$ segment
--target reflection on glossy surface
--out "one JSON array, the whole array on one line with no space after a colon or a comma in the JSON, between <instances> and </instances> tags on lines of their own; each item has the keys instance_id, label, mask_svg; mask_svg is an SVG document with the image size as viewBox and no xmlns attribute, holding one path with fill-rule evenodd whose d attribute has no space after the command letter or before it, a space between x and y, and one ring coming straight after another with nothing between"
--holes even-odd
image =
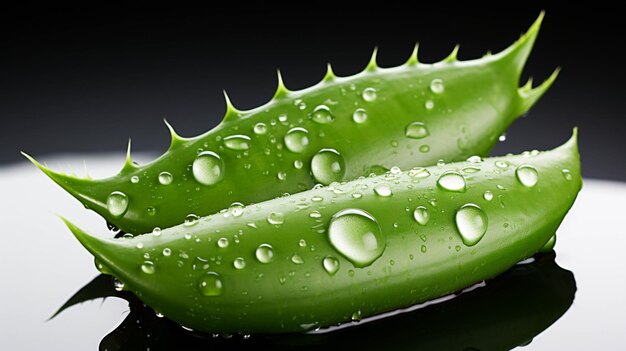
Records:
<instances>
[{"instance_id":1,"label":"reflection on glossy surface","mask_svg":"<svg viewBox=\"0 0 626 351\"><path fill-rule=\"evenodd\" d=\"M270 347L274 349L301 349L355 348L364 349L372 347L393 350L422 348L428 350L506 350L521 345L525 345L564 314L573 302L576 286L573 274L559 267L554 261L554 253L537 256L534 262L517 265L505 273L489 281L483 286L461 294L449 300L397 315L360 323L333 331L303 334L291 334L271 336L214 336L196 334L185 330L175 323L158 315L129 292L115 290L111 276L100 275L76 293L59 311L68 308L75 304L94 299L115 296L128 300L130 312L124 321L101 341L99 348L109 350L169 350L185 345L189 347L220 349Z\"/></svg>"},{"instance_id":2,"label":"reflection on glossy surface","mask_svg":"<svg viewBox=\"0 0 626 351\"><path fill-rule=\"evenodd\" d=\"M69 307L53 319L48 320L62 304L97 273L91 257L53 214L62 214L88 230L107 235L105 222L92 212L87 211L70 196L47 179L28 162L0 167L0 193L4 194L0 206L0 227L2 231L0 273L3 283L0 293L0 350L96 350L99 344L113 346L114 342L127 342L126 349L138 349L130 341L143 342L152 337L167 346L167 340L189 343L189 349L218 349L244 343L249 346L273 343L272 348L289 350L294 344L303 345L295 349L384 349L438 349L445 349L456 345L438 344L432 342L457 342L481 350L513 347L527 337L518 334L527 324L536 329L523 331L529 335L540 332L523 350L622 350L626 340L626 305L623 301L623 293L626 289L626 262L623 251L626 246L626 228L623 224L623 204L626 197L626 184L586 179L578 199L557 233L557 264L575 273L577 290L575 302L559 320L542 332L538 327L542 322L545 329L550 323L547 313L557 314L556 308L566 308L572 299L542 306L547 310L529 314L537 302L520 287L524 277L508 278L506 285L516 285L519 291L510 290L510 298L488 297L483 300L483 306L476 302L490 285L451 301L412 313L395 317L324 335L300 335L269 340L255 336L248 339L199 338L163 319L159 319L150 311L138 330L136 306L142 306L136 299L132 304L133 319L129 317L129 302L119 298L98 299L103 294L99 288L79 300L96 299ZM115 156L99 155L44 158L50 166L82 174L83 159L88 159L87 169L93 178L114 174L124 162L124 153ZM116 291L107 276L100 282L111 291ZM136 155L140 163L152 159L144 155ZM530 290L528 294L542 294L541 289ZM154 342L152 350L166 348ZM476 324L482 325L482 334L477 334ZM153 331L149 338L144 331L149 329ZM493 342L492 346L477 342Z\"/></svg>"}]
</instances>

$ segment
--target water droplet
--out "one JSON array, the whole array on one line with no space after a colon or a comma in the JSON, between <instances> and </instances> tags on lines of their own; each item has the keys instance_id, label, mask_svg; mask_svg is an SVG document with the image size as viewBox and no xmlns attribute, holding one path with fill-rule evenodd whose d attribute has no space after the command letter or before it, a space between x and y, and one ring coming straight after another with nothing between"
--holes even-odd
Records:
<instances>
[{"instance_id":1,"label":"water droplet","mask_svg":"<svg viewBox=\"0 0 626 351\"><path fill-rule=\"evenodd\" d=\"M149 206L146 211L147 211L147 214L151 216L154 216L156 213L157 212L155 207L151 206Z\"/></svg>"},{"instance_id":2,"label":"water droplet","mask_svg":"<svg viewBox=\"0 0 626 351\"><path fill-rule=\"evenodd\" d=\"M295 160L293 164L294 166L294 168L298 169L302 169L303 165L303 162L300 160Z\"/></svg>"},{"instance_id":3,"label":"water droplet","mask_svg":"<svg viewBox=\"0 0 626 351\"><path fill-rule=\"evenodd\" d=\"M154 274L155 272L155 267L153 262L149 261L144 261L142 265L141 266L141 271L146 274Z\"/></svg>"},{"instance_id":4,"label":"water droplet","mask_svg":"<svg viewBox=\"0 0 626 351\"><path fill-rule=\"evenodd\" d=\"M354 199L358 199L362 197L362 194L357 192L358 193L353 193L352 196Z\"/></svg>"},{"instance_id":5,"label":"water droplet","mask_svg":"<svg viewBox=\"0 0 626 351\"><path fill-rule=\"evenodd\" d=\"M323 201L323 197L319 196L313 196L312 198L311 196L311 201L314 202L319 202Z\"/></svg>"},{"instance_id":6,"label":"water droplet","mask_svg":"<svg viewBox=\"0 0 626 351\"><path fill-rule=\"evenodd\" d=\"M289 117L285 114L280 114L278 118L279 122L283 123L287 122L288 118Z\"/></svg>"},{"instance_id":7,"label":"water droplet","mask_svg":"<svg viewBox=\"0 0 626 351\"><path fill-rule=\"evenodd\" d=\"M362 317L362 313L361 310L357 310L352 314L351 319L353 322L357 322L361 321Z\"/></svg>"},{"instance_id":8,"label":"water droplet","mask_svg":"<svg viewBox=\"0 0 626 351\"><path fill-rule=\"evenodd\" d=\"M425 101L424 105L427 110L432 110L434 107L434 102L432 100L429 100Z\"/></svg>"},{"instance_id":9,"label":"water droplet","mask_svg":"<svg viewBox=\"0 0 626 351\"><path fill-rule=\"evenodd\" d=\"M258 261L265 264L270 263L273 259L274 254L273 249L269 244L262 244L255 250L255 255Z\"/></svg>"},{"instance_id":10,"label":"water droplet","mask_svg":"<svg viewBox=\"0 0 626 351\"><path fill-rule=\"evenodd\" d=\"M386 184L381 184L374 187L374 192L379 196L384 197L388 197L392 196L392 191L390 187Z\"/></svg>"},{"instance_id":11,"label":"water droplet","mask_svg":"<svg viewBox=\"0 0 626 351\"><path fill-rule=\"evenodd\" d=\"M136 248L141 249L144 247L144 244L140 242L141 243L137 243L136 245Z\"/></svg>"},{"instance_id":12,"label":"water droplet","mask_svg":"<svg viewBox=\"0 0 626 351\"><path fill-rule=\"evenodd\" d=\"M160 236L162 231L160 227L155 227L152 232L153 236L158 237Z\"/></svg>"},{"instance_id":13,"label":"water droplet","mask_svg":"<svg viewBox=\"0 0 626 351\"><path fill-rule=\"evenodd\" d=\"M570 170L566 169L563 169L562 172L563 177L568 181L570 181L574 178L573 177L571 173Z\"/></svg>"},{"instance_id":14,"label":"water droplet","mask_svg":"<svg viewBox=\"0 0 626 351\"><path fill-rule=\"evenodd\" d=\"M370 214L360 209L346 209L338 212L332 217L328 230L329 239L334 248L349 260L357 267L364 267L369 265L382 255L386 246L386 239L376 219Z\"/></svg>"},{"instance_id":15,"label":"water droplet","mask_svg":"<svg viewBox=\"0 0 626 351\"><path fill-rule=\"evenodd\" d=\"M224 162L217 154L211 151L205 151L200 153L194 161L192 167L192 172L195 179L200 183L207 186L215 184L223 178L224 174Z\"/></svg>"},{"instance_id":16,"label":"water droplet","mask_svg":"<svg viewBox=\"0 0 626 351\"><path fill-rule=\"evenodd\" d=\"M300 247L306 247L307 244L305 239L303 239L299 240L299 243L298 243Z\"/></svg>"},{"instance_id":17,"label":"water droplet","mask_svg":"<svg viewBox=\"0 0 626 351\"><path fill-rule=\"evenodd\" d=\"M284 137L284 141L285 145L289 151L296 153L301 153L305 150L309 143L308 132L306 129L298 127L289 130Z\"/></svg>"},{"instance_id":18,"label":"water droplet","mask_svg":"<svg viewBox=\"0 0 626 351\"><path fill-rule=\"evenodd\" d=\"M507 138L506 133L504 133L500 135L498 139L501 143L502 142L506 141Z\"/></svg>"},{"instance_id":19,"label":"water droplet","mask_svg":"<svg viewBox=\"0 0 626 351\"><path fill-rule=\"evenodd\" d=\"M441 167L445 166L445 161L443 159L439 159L436 164L439 168L443 168Z\"/></svg>"},{"instance_id":20,"label":"water droplet","mask_svg":"<svg viewBox=\"0 0 626 351\"><path fill-rule=\"evenodd\" d=\"M463 170L463 172L470 174L476 173L480 171L480 168L476 167L471 167L471 166L469 167L465 167L461 170Z\"/></svg>"},{"instance_id":21,"label":"water droplet","mask_svg":"<svg viewBox=\"0 0 626 351\"><path fill-rule=\"evenodd\" d=\"M425 245L421 245L420 250L422 253L426 253L427 251L427 246Z\"/></svg>"},{"instance_id":22,"label":"water droplet","mask_svg":"<svg viewBox=\"0 0 626 351\"><path fill-rule=\"evenodd\" d=\"M128 197L123 193L118 191L114 191L108 196L107 201L107 208L111 215L116 218L122 217L126 212L128 208L129 202Z\"/></svg>"},{"instance_id":23,"label":"water droplet","mask_svg":"<svg viewBox=\"0 0 626 351\"><path fill-rule=\"evenodd\" d=\"M282 213L278 212L271 212L267 217L268 224L269 223L275 225L279 225L284 223L284 217Z\"/></svg>"},{"instance_id":24,"label":"water droplet","mask_svg":"<svg viewBox=\"0 0 626 351\"><path fill-rule=\"evenodd\" d=\"M333 122L334 122L335 118L332 114L330 110L330 108L325 105L319 105L314 109L310 116L314 122L321 124L329 124Z\"/></svg>"},{"instance_id":25,"label":"water droplet","mask_svg":"<svg viewBox=\"0 0 626 351\"><path fill-rule=\"evenodd\" d=\"M227 238L223 237L220 237L217 242L217 246L221 248L225 248L229 246L229 240Z\"/></svg>"},{"instance_id":26,"label":"water droplet","mask_svg":"<svg viewBox=\"0 0 626 351\"><path fill-rule=\"evenodd\" d=\"M365 122L367 120L368 116L367 112L366 110L362 108L359 108L355 110L352 116L353 121L356 123L361 124Z\"/></svg>"},{"instance_id":27,"label":"water droplet","mask_svg":"<svg viewBox=\"0 0 626 351\"><path fill-rule=\"evenodd\" d=\"M214 272L208 272L202 276L199 280L198 285L200 291L203 296L211 297L212 296L218 296L222 295L224 290L223 283L221 277L218 273Z\"/></svg>"},{"instance_id":28,"label":"water droplet","mask_svg":"<svg viewBox=\"0 0 626 351\"><path fill-rule=\"evenodd\" d=\"M305 263L303 258L297 254L294 253L291 258L291 261L295 264L300 265Z\"/></svg>"},{"instance_id":29,"label":"water droplet","mask_svg":"<svg viewBox=\"0 0 626 351\"><path fill-rule=\"evenodd\" d=\"M429 222L430 216L427 208L423 206L417 206L413 212L413 216L416 222L421 225L425 225Z\"/></svg>"},{"instance_id":30,"label":"water droplet","mask_svg":"<svg viewBox=\"0 0 626 351\"><path fill-rule=\"evenodd\" d=\"M444 83L442 79L433 79L430 84L430 89L433 93L438 94L439 94L443 93L445 88Z\"/></svg>"},{"instance_id":31,"label":"water droplet","mask_svg":"<svg viewBox=\"0 0 626 351\"><path fill-rule=\"evenodd\" d=\"M327 273L332 276L333 275L338 271L340 267L340 263L335 257L331 256L326 256L323 260L323 266Z\"/></svg>"},{"instance_id":32,"label":"water droplet","mask_svg":"<svg viewBox=\"0 0 626 351\"><path fill-rule=\"evenodd\" d=\"M246 264L245 259L241 257L237 257L233 262L233 264L234 268L240 270L245 268Z\"/></svg>"},{"instance_id":33,"label":"water droplet","mask_svg":"<svg viewBox=\"0 0 626 351\"><path fill-rule=\"evenodd\" d=\"M345 161L339 152L333 149L327 148L326 149L322 149L315 155L313 157L311 161L311 171L316 181L322 184L327 185L335 181L341 181L345 173Z\"/></svg>"},{"instance_id":34,"label":"water droplet","mask_svg":"<svg viewBox=\"0 0 626 351\"><path fill-rule=\"evenodd\" d=\"M415 167L417 168L412 168L408 173L409 176L422 179L422 178L426 178L430 176L430 171L429 173L428 169L420 167Z\"/></svg>"},{"instance_id":35,"label":"water droplet","mask_svg":"<svg viewBox=\"0 0 626 351\"><path fill-rule=\"evenodd\" d=\"M493 197L493 193L491 191L487 190L486 190L483 195L483 198L487 201L492 201Z\"/></svg>"},{"instance_id":36,"label":"water droplet","mask_svg":"<svg viewBox=\"0 0 626 351\"><path fill-rule=\"evenodd\" d=\"M229 211L234 217L238 217L242 215L244 211L244 206L242 203L236 202L235 202L229 207Z\"/></svg>"},{"instance_id":37,"label":"water droplet","mask_svg":"<svg viewBox=\"0 0 626 351\"><path fill-rule=\"evenodd\" d=\"M516 172L516 176L520 183L526 187L533 187L537 184L538 180L538 172L533 166L524 164L517 167Z\"/></svg>"},{"instance_id":38,"label":"water droplet","mask_svg":"<svg viewBox=\"0 0 626 351\"><path fill-rule=\"evenodd\" d=\"M284 171L279 171L277 174L277 178L282 181L286 180L287 178L287 173Z\"/></svg>"},{"instance_id":39,"label":"water droplet","mask_svg":"<svg viewBox=\"0 0 626 351\"><path fill-rule=\"evenodd\" d=\"M425 124L421 122L413 122L409 124L408 124L405 129L405 136L409 138L416 139L421 139L426 137L430 134Z\"/></svg>"},{"instance_id":40,"label":"water droplet","mask_svg":"<svg viewBox=\"0 0 626 351\"><path fill-rule=\"evenodd\" d=\"M426 144L419 146L419 151L423 153L426 153L430 151L430 146Z\"/></svg>"},{"instance_id":41,"label":"water droplet","mask_svg":"<svg viewBox=\"0 0 626 351\"><path fill-rule=\"evenodd\" d=\"M223 138L223 143L225 147L232 150L241 151L248 150L251 144L251 140L249 136L245 135L231 135Z\"/></svg>"},{"instance_id":42,"label":"water droplet","mask_svg":"<svg viewBox=\"0 0 626 351\"><path fill-rule=\"evenodd\" d=\"M500 160L495 162L496 167L501 168L505 168L509 167L510 164L506 161L504 161Z\"/></svg>"},{"instance_id":43,"label":"water droplet","mask_svg":"<svg viewBox=\"0 0 626 351\"><path fill-rule=\"evenodd\" d=\"M445 190L449 191L458 192L466 192L466 185L464 177L456 171L450 170L443 173L439 178L437 182L438 186Z\"/></svg>"},{"instance_id":44,"label":"water droplet","mask_svg":"<svg viewBox=\"0 0 626 351\"><path fill-rule=\"evenodd\" d=\"M125 284L119 280L118 279L114 279L114 288L116 291L120 291L124 290Z\"/></svg>"},{"instance_id":45,"label":"water droplet","mask_svg":"<svg viewBox=\"0 0 626 351\"><path fill-rule=\"evenodd\" d=\"M314 211L312 211L309 215L309 217L314 218L321 218L322 216L320 212L316 210Z\"/></svg>"},{"instance_id":46,"label":"water droplet","mask_svg":"<svg viewBox=\"0 0 626 351\"><path fill-rule=\"evenodd\" d=\"M267 125L264 123L256 123L253 128L253 132L258 135L263 135L267 133Z\"/></svg>"},{"instance_id":47,"label":"water droplet","mask_svg":"<svg viewBox=\"0 0 626 351\"><path fill-rule=\"evenodd\" d=\"M161 185L168 185L172 183L173 179L173 177L171 173L167 172L161 172L158 177L158 180Z\"/></svg>"},{"instance_id":48,"label":"water droplet","mask_svg":"<svg viewBox=\"0 0 626 351\"><path fill-rule=\"evenodd\" d=\"M475 155L470 157L467 159L467 162L474 163L480 163L482 162L482 158L479 156Z\"/></svg>"},{"instance_id":49,"label":"water droplet","mask_svg":"<svg viewBox=\"0 0 626 351\"><path fill-rule=\"evenodd\" d=\"M167 257L171 255L171 249L169 248L164 248L162 252L163 256L166 256Z\"/></svg>"},{"instance_id":50,"label":"water droplet","mask_svg":"<svg viewBox=\"0 0 626 351\"><path fill-rule=\"evenodd\" d=\"M140 180L138 176L132 176L131 179L131 183L135 184L139 183Z\"/></svg>"},{"instance_id":51,"label":"water droplet","mask_svg":"<svg viewBox=\"0 0 626 351\"><path fill-rule=\"evenodd\" d=\"M184 226L188 227L196 225L199 221L199 217L197 215L193 214L188 214L190 215L187 215L184 221Z\"/></svg>"},{"instance_id":52,"label":"water droplet","mask_svg":"<svg viewBox=\"0 0 626 351\"><path fill-rule=\"evenodd\" d=\"M483 210L477 205L469 203L462 206L456 213L455 219L456 225L462 240L466 246L472 246L478 243L482 238L486 232L488 226L487 217Z\"/></svg>"},{"instance_id":53,"label":"water droplet","mask_svg":"<svg viewBox=\"0 0 626 351\"><path fill-rule=\"evenodd\" d=\"M362 94L362 98L366 101L368 102L372 102L376 100L377 98L377 93L376 89L370 87L363 90Z\"/></svg>"}]
</instances>

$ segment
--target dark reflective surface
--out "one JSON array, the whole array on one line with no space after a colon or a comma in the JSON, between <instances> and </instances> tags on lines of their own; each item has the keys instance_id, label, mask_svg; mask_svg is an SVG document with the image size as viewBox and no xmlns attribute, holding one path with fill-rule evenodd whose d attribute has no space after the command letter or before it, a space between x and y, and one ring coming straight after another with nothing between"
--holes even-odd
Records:
<instances>
[{"instance_id":1,"label":"dark reflective surface","mask_svg":"<svg viewBox=\"0 0 626 351\"><path fill-rule=\"evenodd\" d=\"M112 277L100 275L77 292L61 309L92 299L114 296L128 300L130 312L121 324L100 342L100 350L171 350L184 345L188 348L217 350L234 348L257 349L262 346L274 349L297 349L301 350L330 349L371 348L401 350L507 350L519 345L526 345L536 336L561 317L572 304L577 287L572 273L559 267L554 260L554 253L534 257L534 262L515 266L505 273L468 292L464 292L449 300L408 312L323 333L244 337L237 335L228 337L193 334L166 318L158 318L152 309L146 306L130 292L114 290Z\"/></svg>"},{"instance_id":2,"label":"dark reflective surface","mask_svg":"<svg viewBox=\"0 0 626 351\"><path fill-rule=\"evenodd\" d=\"M406 313L323 334L303 334L266 337L253 336L245 341L240 335L230 339L192 334L164 318L159 318L132 295L115 291L109 277L99 276L91 283L97 273L91 256L67 230L53 213L63 214L87 230L107 236L106 223L89 211L27 164L0 168L0 226L3 230L0 245L0 312L0 350L96 350L100 347L111 350L230 349L241 346L247 349L284 349L399 350L404 349L437 350L507 350L524 344L524 350L622 350L626 340L626 306L623 302L623 293L626 289L626 261L622 252L626 246L623 205L626 195L626 184L586 180L579 198L557 233L556 260L547 255L530 264L517 266L483 286L448 301ZM89 158L89 173L95 177L111 174L123 163L123 154ZM50 165L81 173L83 157L47 159ZM74 294L64 310L54 318L49 318Z\"/></svg>"}]
</instances>

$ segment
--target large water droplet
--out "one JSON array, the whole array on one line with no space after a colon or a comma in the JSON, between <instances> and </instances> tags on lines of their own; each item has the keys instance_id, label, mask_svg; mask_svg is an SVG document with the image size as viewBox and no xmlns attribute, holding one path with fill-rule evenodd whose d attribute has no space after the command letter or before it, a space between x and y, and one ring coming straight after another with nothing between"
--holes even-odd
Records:
<instances>
[{"instance_id":1,"label":"large water droplet","mask_svg":"<svg viewBox=\"0 0 626 351\"><path fill-rule=\"evenodd\" d=\"M223 237L221 238L219 238L217 242L217 246L221 248L225 248L229 246L229 240L227 238Z\"/></svg>"},{"instance_id":2,"label":"large water droplet","mask_svg":"<svg viewBox=\"0 0 626 351\"><path fill-rule=\"evenodd\" d=\"M272 246L268 244L260 244L262 245L258 246L255 252L255 255L258 261L265 264L269 263L273 260L274 254Z\"/></svg>"},{"instance_id":3,"label":"large water droplet","mask_svg":"<svg viewBox=\"0 0 626 351\"><path fill-rule=\"evenodd\" d=\"M524 164L517 167L516 172L516 176L520 183L526 187L533 187L537 184L538 178L538 172L533 166Z\"/></svg>"},{"instance_id":4,"label":"large water droplet","mask_svg":"<svg viewBox=\"0 0 626 351\"><path fill-rule=\"evenodd\" d=\"M376 100L377 98L377 92L375 88L371 88L371 87L363 90L362 94L362 98L366 101L368 102L372 102Z\"/></svg>"},{"instance_id":5,"label":"large water droplet","mask_svg":"<svg viewBox=\"0 0 626 351\"><path fill-rule=\"evenodd\" d=\"M457 212L455 218L456 225L462 240L466 246L473 246L479 242L487 231L488 223L487 217L483 210L477 205L469 203L462 206Z\"/></svg>"},{"instance_id":6,"label":"large water droplet","mask_svg":"<svg viewBox=\"0 0 626 351\"><path fill-rule=\"evenodd\" d=\"M449 191L458 192L466 192L466 185L464 177L456 171L450 170L443 173L439 178L437 182L438 186L445 190Z\"/></svg>"},{"instance_id":7,"label":"large water droplet","mask_svg":"<svg viewBox=\"0 0 626 351\"><path fill-rule=\"evenodd\" d=\"M188 215L187 215L184 221L184 226L186 226L188 227L196 225L199 221L199 216L198 216L194 214L190 214Z\"/></svg>"},{"instance_id":8,"label":"large water droplet","mask_svg":"<svg viewBox=\"0 0 626 351\"><path fill-rule=\"evenodd\" d=\"M284 137L284 141L285 145L289 151L296 153L300 153L304 151L309 144L308 131L303 128L297 127L289 130Z\"/></svg>"},{"instance_id":9,"label":"large water droplet","mask_svg":"<svg viewBox=\"0 0 626 351\"><path fill-rule=\"evenodd\" d=\"M421 139L429 135L429 132L425 124L421 122L413 122L409 124L408 124L405 129L405 136L409 138L416 139Z\"/></svg>"},{"instance_id":10,"label":"large water droplet","mask_svg":"<svg viewBox=\"0 0 626 351\"><path fill-rule=\"evenodd\" d=\"M444 83L442 79L433 79L430 84L430 89L433 93L438 94L440 94L444 92L445 88Z\"/></svg>"},{"instance_id":11,"label":"large water droplet","mask_svg":"<svg viewBox=\"0 0 626 351\"><path fill-rule=\"evenodd\" d=\"M249 136L245 135L231 135L223 138L223 143L225 147L232 150L241 151L248 150L251 144L251 140Z\"/></svg>"},{"instance_id":12,"label":"large water droplet","mask_svg":"<svg viewBox=\"0 0 626 351\"><path fill-rule=\"evenodd\" d=\"M369 265L382 255L386 246L386 239L376 219L370 214L360 209L347 209L337 212L331 219L328 231L328 236L331 243L335 249L349 260L357 267L364 267Z\"/></svg>"},{"instance_id":13,"label":"large water droplet","mask_svg":"<svg viewBox=\"0 0 626 351\"><path fill-rule=\"evenodd\" d=\"M205 151L200 153L194 161L192 167L192 172L195 180L204 185L213 185L220 181L224 175L224 162L217 154L211 151Z\"/></svg>"},{"instance_id":14,"label":"large water droplet","mask_svg":"<svg viewBox=\"0 0 626 351\"><path fill-rule=\"evenodd\" d=\"M430 218L429 212L427 208L423 206L417 206L413 212L413 216L416 222L421 225L426 225L428 222Z\"/></svg>"},{"instance_id":15,"label":"large water droplet","mask_svg":"<svg viewBox=\"0 0 626 351\"><path fill-rule=\"evenodd\" d=\"M384 197L388 197L392 196L392 191L388 184L380 184L374 187L374 192L379 196Z\"/></svg>"},{"instance_id":16,"label":"large water droplet","mask_svg":"<svg viewBox=\"0 0 626 351\"><path fill-rule=\"evenodd\" d=\"M284 223L284 217L282 213L278 212L271 212L267 217L268 224L269 223L275 225L279 225Z\"/></svg>"},{"instance_id":17,"label":"large water droplet","mask_svg":"<svg viewBox=\"0 0 626 351\"><path fill-rule=\"evenodd\" d=\"M172 183L173 179L173 177L171 173L167 172L161 172L158 177L158 180L161 185L168 185Z\"/></svg>"},{"instance_id":18,"label":"large water droplet","mask_svg":"<svg viewBox=\"0 0 626 351\"><path fill-rule=\"evenodd\" d=\"M483 195L483 198L487 201L492 201L493 199L493 194L490 190L486 190Z\"/></svg>"},{"instance_id":19,"label":"large water droplet","mask_svg":"<svg viewBox=\"0 0 626 351\"><path fill-rule=\"evenodd\" d=\"M332 114L329 107L325 105L320 105L316 107L315 108L311 114L311 117L314 122L321 124L329 124L333 122L334 122L335 118Z\"/></svg>"},{"instance_id":20,"label":"large water droplet","mask_svg":"<svg viewBox=\"0 0 626 351\"><path fill-rule=\"evenodd\" d=\"M264 123L256 123L253 128L253 132L258 135L263 135L267 133L267 125Z\"/></svg>"},{"instance_id":21,"label":"large water droplet","mask_svg":"<svg viewBox=\"0 0 626 351\"><path fill-rule=\"evenodd\" d=\"M246 264L245 259L241 257L237 257L233 262L233 264L234 268L240 270L245 268Z\"/></svg>"},{"instance_id":22,"label":"large water droplet","mask_svg":"<svg viewBox=\"0 0 626 351\"><path fill-rule=\"evenodd\" d=\"M355 110L352 116L353 121L356 123L361 124L365 122L367 120L368 116L367 112L366 110L362 108L359 108Z\"/></svg>"},{"instance_id":23,"label":"large water droplet","mask_svg":"<svg viewBox=\"0 0 626 351\"><path fill-rule=\"evenodd\" d=\"M224 287L221 276L215 272L208 272L201 276L198 282L198 286L200 291L203 296L211 297L212 296L219 296L223 294Z\"/></svg>"},{"instance_id":24,"label":"large water droplet","mask_svg":"<svg viewBox=\"0 0 626 351\"><path fill-rule=\"evenodd\" d=\"M144 261L142 265L141 266L141 271L146 274L154 274L156 269L155 268L154 263L150 261Z\"/></svg>"},{"instance_id":25,"label":"large water droplet","mask_svg":"<svg viewBox=\"0 0 626 351\"><path fill-rule=\"evenodd\" d=\"M337 150L327 148L329 149L322 149L315 155L313 157L311 161L311 171L316 181L322 184L327 185L333 182L342 180L345 173L345 160Z\"/></svg>"},{"instance_id":26,"label":"large water droplet","mask_svg":"<svg viewBox=\"0 0 626 351\"><path fill-rule=\"evenodd\" d=\"M331 256L326 256L323 260L323 266L327 273L332 276L333 275L338 271L340 267L340 263L339 262L335 257Z\"/></svg>"},{"instance_id":27,"label":"large water droplet","mask_svg":"<svg viewBox=\"0 0 626 351\"><path fill-rule=\"evenodd\" d=\"M128 197L123 193L118 191L114 191L108 196L107 201L107 208L112 216L118 218L123 216L126 212L128 208L129 202Z\"/></svg>"}]
</instances>

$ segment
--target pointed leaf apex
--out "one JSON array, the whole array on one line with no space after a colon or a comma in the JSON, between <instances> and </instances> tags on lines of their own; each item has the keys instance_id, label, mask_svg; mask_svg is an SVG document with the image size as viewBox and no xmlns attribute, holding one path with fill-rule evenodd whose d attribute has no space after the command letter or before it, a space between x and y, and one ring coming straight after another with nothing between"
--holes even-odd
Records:
<instances>
[{"instance_id":1,"label":"pointed leaf apex","mask_svg":"<svg viewBox=\"0 0 626 351\"><path fill-rule=\"evenodd\" d=\"M492 52L489 50L483 55L483 59L484 57L488 57L492 56Z\"/></svg>"},{"instance_id":2,"label":"pointed leaf apex","mask_svg":"<svg viewBox=\"0 0 626 351\"><path fill-rule=\"evenodd\" d=\"M460 46L460 44L457 44L453 49L449 55L443 60L441 61L444 62L449 63L458 61L458 59L457 57Z\"/></svg>"},{"instance_id":3,"label":"pointed leaf apex","mask_svg":"<svg viewBox=\"0 0 626 351\"><path fill-rule=\"evenodd\" d=\"M327 65L327 70L325 75L323 79L321 80L326 81L330 81L337 77L333 71L332 66L329 62Z\"/></svg>"},{"instance_id":4,"label":"pointed leaf apex","mask_svg":"<svg viewBox=\"0 0 626 351\"><path fill-rule=\"evenodd\" d=\"M225 90L223 90L224 100L225 98L226 110L224 118L225 119L230 118L235 116L239 116L240 112L232 103L230 98Z\"/></svg>"},{"instance_id":5,"label":"pointed leaf apex","mask_svg":"<svg viewBox=\"0 0 626 351\"><path fill-rule=\"evenodd\" d=\"M136 169L136 167L132 160L131 153L131 138L129 138L127 147L126 158L125 163L122 169L122 172Z\"/></svg>"},{"instance_id":6,"label":"pointed leaf apex","mask_svg":"<svg viewBox=\"0 0 626 351\"><path fill-rule=\"evenodd\" d=\"M418 54L419 44L420 43L416 43L410 56L406 63L406 65L415 65L419 64Z\"/></svg>"},{"instance_id":7,"label":"pointed leaf apex","mask_svg":"<svg viewBox=\"0 0 626 351\"><path fill-rule=\"evenodd\" d=\"M285 86L281 72L278 68L277 71L277 88L275 93L273 99L278 99L285 96L289 94L289 89Z\"/></svg>"},{"instance_id":8,"label":"pointed leaf apex","mask_svg":"<svg viewBox=\"0 0 626 351\"><path fill-rule=\"evenodd\" d=\"M373 50L370 60L365 70L368 71L373 71L377 69L378 68L377 61L377 57L378 47L375 47Z\"/></svg>"},{"instance_id":9,"label":"pointed leaf apex","mask_svg":"<svg viewBox=\"0 0 626 351\"><path fill-rule=\"evenodd\" d=\"M520 39L507 48L495 55L496 60L500 60L510 67L514 72L519 77L533 47L535 42L544 17L544 12L542 11L538 17L525 34L521 35Z\"/></svg>"},{"instance_id":10,"label":"pointed leaf apex","mask_svg":"<svg viewBox=\"0 0 626 351\"><path fill-rule=\"evenodd\" d=\"M181 143L183 142L183 138L177 134L177 133L171 124L164 118L163 120L170 133L171 137L171 141L170 144L169 149L172 149L177 146Z\"/></svg>"},{"instance_id":11,"label":"pointed leaf apex","mask_svg":"<svg viewBox=\"0 0 626 351\"><path fill-rule=\"evenodd\" d=\"M554 70L554 72L547 79L538 86L532 89L532 80L524 86L519 88L518 92L520 99L518 114L521 115L527 112L536 102L550 87L554 82L558 76L560 71L560 66Z\"/></svg>"}]
</instances>

